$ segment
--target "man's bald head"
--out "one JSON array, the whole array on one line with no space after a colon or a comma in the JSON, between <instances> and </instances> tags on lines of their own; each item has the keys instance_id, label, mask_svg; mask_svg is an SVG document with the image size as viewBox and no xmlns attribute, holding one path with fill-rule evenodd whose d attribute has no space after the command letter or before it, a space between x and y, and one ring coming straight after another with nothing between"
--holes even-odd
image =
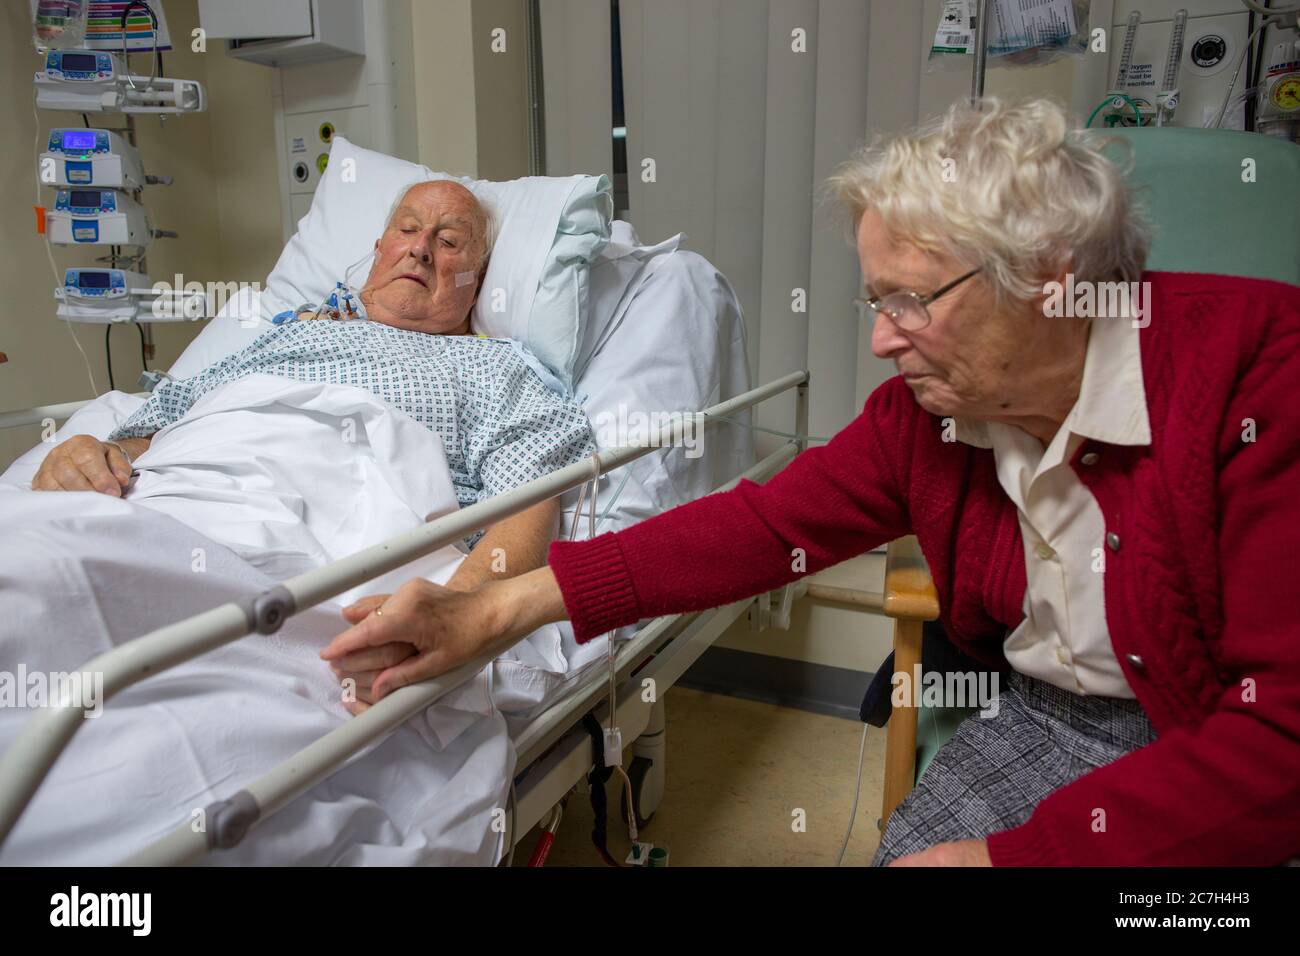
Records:
<instances>
[{"instance_id":1,"label":"man's bald head","mask_svg":"<svg viewBox=\"0 0 1300 956\"><path fill-rule=\"evenodd\" d=\"M376 257L361 297L372 320L404 329L440 334L464 334L469 332L469 314L476 300L491 249L491 220L488 212L469 189L451 180L436 180L411 186L396 202L376 247Z\"/></svg>"},{"instance_id":2,"label":"man's bald head","mask_svg":"<svg viewBox=\"0 0 1300 956\"><path fill-rule=\"evenodd\" d=\"M418 203L425 194L440 195L472 223L475 240L481 244L481 258L484 265L490 256L495 234L495 222L490 212L470 189L455 180L447 179L437 179L414 184L396 198L385 221L385 228L401 208L412 203Z\"/></svg>"}]
</instances>

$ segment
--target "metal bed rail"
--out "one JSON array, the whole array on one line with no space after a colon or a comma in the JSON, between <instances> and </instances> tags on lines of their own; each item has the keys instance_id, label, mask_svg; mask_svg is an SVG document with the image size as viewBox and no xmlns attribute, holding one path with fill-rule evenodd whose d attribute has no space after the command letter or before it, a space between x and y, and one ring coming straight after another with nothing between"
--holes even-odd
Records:
<instances>
[{"instance_id":1,"label":"metal bed rail","mask_svg":"<svg viewBox=\"0 0 1300 956\"><path fill-rule=\"evenodd\" d=\"M47 420L60 421L65 420L81 408L96 399L88 399L70 402L39 406L0 413L0 430L28 425L41 424ZM133 393L138 397L147 398L149 393Z\"/></svg>"},{"instance_id":2,"label":"metal bed rail","mask_svg":"<svg viewBox=\"0 0 1300 956\"><path fill-rule=\"evenodd\" d=\"M103 702L143 679L252 633L272 634L290 617L492 524L587 482L593 475L593 463L589 460L568 466L495 497L460 510L320 568L305 572L242 602L230 602L156 630L90 660L80 670L103 673ZM501 652L498 648L438 678L402 688L318 740L234 796L208 806L202 828L188 823L126 862L131 863L187 862L215 847L235 846L252 826L343 765L356 752L468 680ZM0 760L0 847L65 746L82 724L82 711L65 700L33 716ZM697 413L705 427L791 389L798 388L797 434L806 436L808 371L796 371ZM683 438L684 418L663 429L655 443L606 450L594 456L602 474ZM62 410L77 403L42 408Z\"/></svg>"}]
</instances>

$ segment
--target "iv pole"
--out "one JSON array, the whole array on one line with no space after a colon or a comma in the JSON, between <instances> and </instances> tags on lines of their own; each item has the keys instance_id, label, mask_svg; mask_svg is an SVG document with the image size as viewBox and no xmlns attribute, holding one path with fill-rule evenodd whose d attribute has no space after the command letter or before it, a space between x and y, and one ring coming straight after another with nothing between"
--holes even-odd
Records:
<instances>
[{"instance_id":1,"label":"iv pole","mask_svg":"<svg viewBox=\"0 0 1300 956\"><path fill-rule=\"evenodd\" d=\"M984 94L987 51L988 17L991 0L978 0L978 4L973 71L971 89L971 105L978 110Z\"/></svg>"}]
</instances>

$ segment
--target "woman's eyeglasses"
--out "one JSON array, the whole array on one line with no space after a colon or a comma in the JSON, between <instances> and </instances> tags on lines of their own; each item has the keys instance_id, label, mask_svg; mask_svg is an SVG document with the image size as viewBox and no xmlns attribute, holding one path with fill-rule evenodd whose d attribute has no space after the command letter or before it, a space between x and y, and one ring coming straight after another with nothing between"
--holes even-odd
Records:
<instances>
[{"instance_id":1,"label":"woman's eyeglasses","mask_svg":"<svg viewBox=\"0 0 1300 956\"><path fill-rule=\"evenodd\" d=\"M925 296L912 291L899 291L869 298L856 298L852 301L860 309L870 309L873 313L886 315L899 329L906 331L919 331L928 325L931 320L928 305L960 285L981 271L978 267Z\"/></svg>"}]
</instances>

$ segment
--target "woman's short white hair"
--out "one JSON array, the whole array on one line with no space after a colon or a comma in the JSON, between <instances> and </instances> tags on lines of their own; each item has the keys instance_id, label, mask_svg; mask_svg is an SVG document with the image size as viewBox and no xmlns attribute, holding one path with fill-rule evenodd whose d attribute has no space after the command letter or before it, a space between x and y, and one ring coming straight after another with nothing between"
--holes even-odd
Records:
<instances>
[{"instance_id":1,"label":"woman's short white hair","mask_svg":"<svg viewBox=\"0 0 1300 956\"><path fill-rule=\"evenodd\" d=\"M861 149L830 178L828 186L850 214L854 232L867 209L877 213L892 236L930 252L944 252L983 271L999 302L1026 301L1042 293L1044 284L1063 272L1073 272L1076 281L1137 281L1142 273L1149 245L1149 230L1124 170L1102 153L1105 134L1083 130L1059 104L1044 98L1007 103L988 97L978 111L963 101L939 118L902 133L882 138Z\"/></svg>"},{"instance_id":2,"label":"woman's short white hair","mask_svg":"<svg viewBox=\"0 0 1300 956\"><path fill-rule=\"evenodd\" d=\"M499 227L495 213L490 203L475 193L475 198L483 214L485 223L484 248L478 266L480 270L484 269L491 256L498 233ZM410 190L426 182L447 181L458 182L449 176L436 176L435 178L416 183L400 191L394 198L384 218L384 229L387 229L394 215Z\"/></svg>"}]
</instances>

